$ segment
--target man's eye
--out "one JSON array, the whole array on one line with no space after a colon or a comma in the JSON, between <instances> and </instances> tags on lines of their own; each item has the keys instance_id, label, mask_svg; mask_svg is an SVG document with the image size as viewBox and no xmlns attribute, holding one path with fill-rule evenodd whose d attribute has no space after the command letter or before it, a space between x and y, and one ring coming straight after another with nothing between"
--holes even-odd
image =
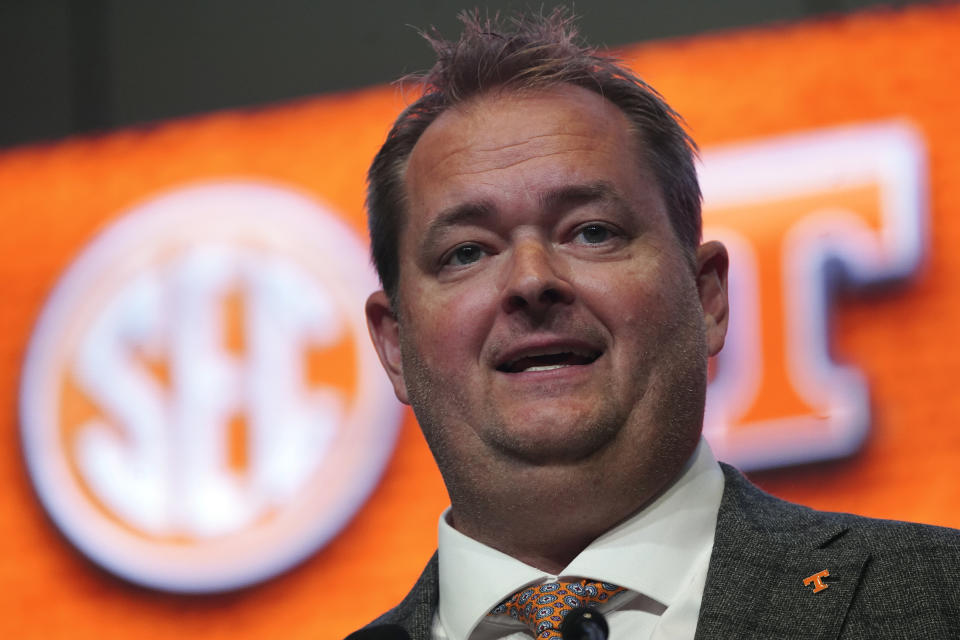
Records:
<instances>
[{"instance_id":1,"label":"man's eye","mask_svg":"<svg viewBox=\"0 0 960 640\"><path fill-rule=\"evenodd\" d=\"M464 266L478 261L486 252L480 247L473 244L467 244L458 247L452 252L446 262L447 265L456 266Z\"/></svg>"},{"instance_id":2,"label":"man's eye","mask_svg":"<svg viewBox=\"0 0 960 640\"><path fill-rule=\"evenodd\" d=\"M586 244L599 244L605 242L611 238L612 234L611 230L605 226L598 224L590 224L581 228L576 235L576 239Z\"/></svg>"}]
</instances>

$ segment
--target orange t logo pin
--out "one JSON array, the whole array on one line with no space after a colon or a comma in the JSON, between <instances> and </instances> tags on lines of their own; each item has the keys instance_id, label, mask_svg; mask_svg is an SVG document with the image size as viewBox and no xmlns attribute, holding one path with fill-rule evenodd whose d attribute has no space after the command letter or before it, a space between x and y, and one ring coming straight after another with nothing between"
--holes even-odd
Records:
<instances>
[{"instance_id":1,"label":"orange t logo pin","mask_svg":"<svg viewBox=\"0 0 960 640\"><path fill-rule=\"evenodd\" d=\"M805 586L809 586L812 582L813 586L813 593L817 593L829 587L829 585L822 582L822 578L828 577L830 575L828 570L823 570L802 580L804 585Z\"/></svg>"}]
</instances>

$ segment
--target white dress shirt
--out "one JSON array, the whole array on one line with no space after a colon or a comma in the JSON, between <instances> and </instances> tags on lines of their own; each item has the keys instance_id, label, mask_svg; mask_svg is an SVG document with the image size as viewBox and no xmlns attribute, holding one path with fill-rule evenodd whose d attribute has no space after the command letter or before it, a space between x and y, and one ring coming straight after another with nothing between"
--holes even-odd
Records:
<instances>
[{"instance_id":1,"label":"white dress shirt","mask_svg":"<svg viewBox=\"0 0 960 640\"><path fill-rule=\"evenodd\" d=\"M526 626L507 616L485 617L491 609L524 586L563 579L584 578L616 584L627 589L600 607L610 625L610 640L632 639L655 640L693 639L714 538L717 516L725 479L706 442L702 439L674 484L646 508L593 541L558 576L550 575L461 534L446 522L449 508L440 516L438 538L439 570L439 607L433 621L432 636L437 640L529 640L531 636Z\"/></svg>"}]
</instances>

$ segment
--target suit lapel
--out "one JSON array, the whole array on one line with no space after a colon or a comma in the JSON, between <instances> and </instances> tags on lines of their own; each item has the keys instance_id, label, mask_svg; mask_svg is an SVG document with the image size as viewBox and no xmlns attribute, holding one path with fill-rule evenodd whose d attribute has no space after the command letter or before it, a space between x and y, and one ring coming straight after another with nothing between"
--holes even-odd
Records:
<instances>
[{"instance_id":1,"label":"suit lapel","mask_svg":"<svg viewBox=\"0 0 960 640\"><path fill-rule=\"evenodd\" d=\"M837 638L869 556L855 545L846 543L847 528L830 522L814 511L778 500L754 487L735 470L724 465L726 482L718 519L716 534L695 638L789 638L830 639ZM823 586L818 588L816 575L824 571L830 574L818 577Z\"/></svg>"}]
</instances>

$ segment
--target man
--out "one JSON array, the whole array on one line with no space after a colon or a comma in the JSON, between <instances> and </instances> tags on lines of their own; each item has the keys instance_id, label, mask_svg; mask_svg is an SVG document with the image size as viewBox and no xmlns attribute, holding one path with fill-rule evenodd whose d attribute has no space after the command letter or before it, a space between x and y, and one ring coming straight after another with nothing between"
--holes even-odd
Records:
<instances>
[{"instance_id":1,"label":"man","mask_svg":"<svg viewBox=\"0 0 960 640\"><path fill-rule=\"evenodd\" d=\"M384 289L370 296L366 310L372 338L399 400L412 405L446 483L452 508L440 518L438 551L405 601L375 622L399 624L414 638L554 638L571 607L588 606L607 616L611 638L960 637L960 543L954 531L810 511L766 496L731 468L718 466L701 436L708 358L721 350L727 325L727 251L717 242L700 243L700 195L693 163L694 145L660 96L627 70L579 45L565 12L517 19L511 31L468 14L458 43L431 38L439 60L425 79L425 94L399 117L371 168L368 204L374 257Z\"/></svg>"}]
</instances>

